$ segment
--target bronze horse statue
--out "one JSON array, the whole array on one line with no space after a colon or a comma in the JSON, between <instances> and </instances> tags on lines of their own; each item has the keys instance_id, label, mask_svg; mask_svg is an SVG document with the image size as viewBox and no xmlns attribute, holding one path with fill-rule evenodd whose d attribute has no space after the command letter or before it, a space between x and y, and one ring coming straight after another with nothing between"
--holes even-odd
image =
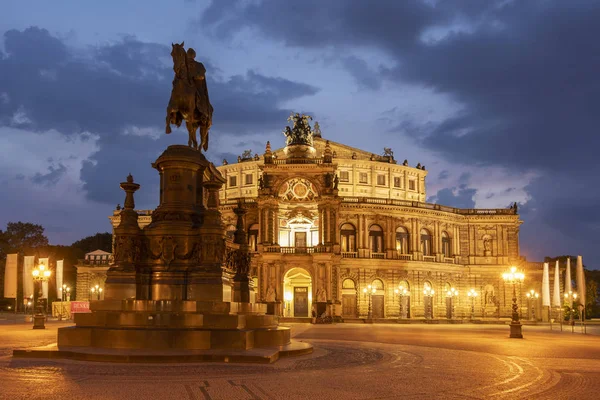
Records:
<instances>
[{"instance_id":1,"label":"bronze horse statue","mask_svg":"<svg viewBox=\"0 0 600 400\"><path fill-rule=\"evenodd\" d=\"M212 123L213 108L209 100L205 74L206 70L202 63L195 61L195 51L191 48L186 52L184 48L184 41L180 44L172 44L172 50L171 55L173 60L175 76L170 99L167 109L166 124L166 134L171 133L171 123L179 127L184 119L189 135L188 146L198 149L198 143L196 139L196 132L200 127L200 148L206 151L208 147L208 133Z\"/></svg>"}]
</instances>

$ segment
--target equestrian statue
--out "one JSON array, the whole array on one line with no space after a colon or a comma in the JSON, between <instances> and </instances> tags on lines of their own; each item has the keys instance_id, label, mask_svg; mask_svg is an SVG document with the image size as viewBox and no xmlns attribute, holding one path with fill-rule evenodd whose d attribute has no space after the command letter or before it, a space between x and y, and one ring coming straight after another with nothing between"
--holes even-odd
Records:
<instances>
[{"instance_id":1,"label":"equestrian statue","mask_svg":"<svg viewBox=\"0 0 600 400\"><path fill-rule=\"evenodd\" d=\"M203 64L195 60L196 53L191 47L186 52L183 41L181 44L172 44L173 69L175 73L170 100L167 108L166 125L166 134L172 133L170 125L174 124L179 127L184 119L189 135L188 146L206 151L208 147L208 135L212 122L213 108L209 100L205 74L206 70ZM196 139L196 131L200 128L200 147Z\"/></svg>"}]
</instances>

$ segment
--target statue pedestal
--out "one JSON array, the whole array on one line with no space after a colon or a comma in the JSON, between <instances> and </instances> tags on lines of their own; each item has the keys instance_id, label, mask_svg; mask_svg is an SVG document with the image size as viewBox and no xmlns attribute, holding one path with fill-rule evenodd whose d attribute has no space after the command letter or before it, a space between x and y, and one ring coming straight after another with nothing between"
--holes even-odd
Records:
<instances>
[{"instance_id":1,"label":"statue pedestal","mask_svg":"<svg viewBox=\"0 0 600 400\"><path fill-rule=\"evenodd\" d=\"M109 350L119 349L150 357L157 351L171 351L177 353L185 350L194 351L196 356L209 356L204 351L222 350L236 352L259 348L270 348L273 355L269 360L276 360L280 352L292 354L296 351L305 354L313 350L311 345L296 346L297 350L283 348L291 345L290 329L278 326L278 303L256 304L251 281L239 264L240 259L247 260L247 250L242 244L246 240L239 240L235 243L227 241L219 210L219 190L225 181L215 167L207 161L201 153L186 146L169 146L153 165L159 172L161 183L160 203L153 214L151 224L140 230L137 223L137 214L133 210L133 194L139 187L131 177L120 186L127 192L125 208L121 213L121 222L115 230L116 241L115 264L108 270L104 301L90 301L90 313L74 315L75 326L58 329L58 353L85 357L91 352L101 361L98 355ZM243 235L243 221L240 217L238 231ZM273 315L266 315L269 306Z\"/></svg>"},{"instance_id":2,"label":"statue pedestal","mask_svg":"<svg viewBox=\"0 0 600 400\"><path fill-rule=\"evenodd\" d=\"M523 338L522 331L522 324L519 322L514 322L514 321L510 323L510 333L509 337L512 338Z\"/></svg>"}]
</instances>

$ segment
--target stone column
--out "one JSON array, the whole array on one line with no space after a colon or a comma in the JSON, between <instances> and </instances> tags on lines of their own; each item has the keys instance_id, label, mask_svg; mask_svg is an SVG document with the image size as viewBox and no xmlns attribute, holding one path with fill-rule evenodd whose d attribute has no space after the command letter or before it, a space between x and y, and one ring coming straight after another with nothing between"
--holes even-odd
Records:
<instances>
[{"instance_id":1,"label":"stone column","mask_svg":"<svg viewBox=\"0 0 600 400\"><path fill-rule=\"evenodd\" d=\"M324 244L324 240L323 233L324 235L323 222L323 213L322 206L319 202L318 207L318 216L319 220L318 233L318 244L320 245Z\"/></svg>"},{"instance_id":2,"label":"stone column","mask_svg":"<svg viewBox=\"0 0 600 400\"><path fill-rule=\"evenodd\" d=\"M279 212L278 208L274 208L273 215L273 244L278 244L279 242Z\"/></svg>"},{"instance_id":3,"label":"stone column","mask_svg":"<svg viewBox=\"0 0 600 400\"><path fill-rule=\"evenodd\" d=\"M239 248L236 252L235 261L236 259L236 272L234 278L232 299L234 302L255 303L255 294L252 282L249 276L250 270L250 257L244 221L244 216L247 211L240 202L237 207L233 210L237 217L236 230L234 239L234 243L238 244Z\"/></svg>"},{"instance_id":4,"label":"stone column","mask_svg":"<svg viewBox=\"0 0 600 400\"><path fill-rule=\"evenodd\" d=\"M120 222L115 230L114 263L108 271L104 292L104 299L109 299L120 300L130 298L135 298L139 295L143 297L143 293L138 293L136 282L136 264L139 260L139 256L141 247L141 230L138 224L138 216L135 210L134 193L140 188L139 184L135 183L131 174L129 174L125 182L120 183L120 187L126 192L126 196L123 209L120 214Z\"/></svg>"},{"instance_id":5,"label":"stone column","mask_svg":"<svg viewBox=\"0 0 600 400\"><path fill-rule=\"evenodd\" d=\"M274 232L274 213L271 205L270 204L267 213L267 240L268 244L273 244L274 242L273 238Z\"/></svg>"}]
</instances>

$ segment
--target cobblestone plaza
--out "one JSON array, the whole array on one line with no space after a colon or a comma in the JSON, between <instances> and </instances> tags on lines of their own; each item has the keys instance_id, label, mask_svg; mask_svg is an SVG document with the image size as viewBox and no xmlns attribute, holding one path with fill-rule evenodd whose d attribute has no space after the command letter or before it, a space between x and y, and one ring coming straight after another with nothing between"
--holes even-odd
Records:
<instances>
[{"instance_id":1,"label":"cobblestone plaza","mask_svg":"<svg viewBox=\"0 0 600 400\"><path fill-rule=\"evenodd\" d=\"M11 355L13 348L49 345L56 341L56 327L66 325L50 322L46 331L35 331L27 324L0 324L0 399L199 399L412 399L481 399L485 398L514 399L594 399L600 387L600 330L597 326L588 327L587 335L565 329L562 333L555 324L551 332L549 325L525 326L523 340L508 339L508 327L503 325L457 325L345 324L323 325L293 324L295 340L307 341L314 345L314 354L284 359L269 365L209 363L201 364L125 364L13 359Z\"/></svg>"}]
</instances>

